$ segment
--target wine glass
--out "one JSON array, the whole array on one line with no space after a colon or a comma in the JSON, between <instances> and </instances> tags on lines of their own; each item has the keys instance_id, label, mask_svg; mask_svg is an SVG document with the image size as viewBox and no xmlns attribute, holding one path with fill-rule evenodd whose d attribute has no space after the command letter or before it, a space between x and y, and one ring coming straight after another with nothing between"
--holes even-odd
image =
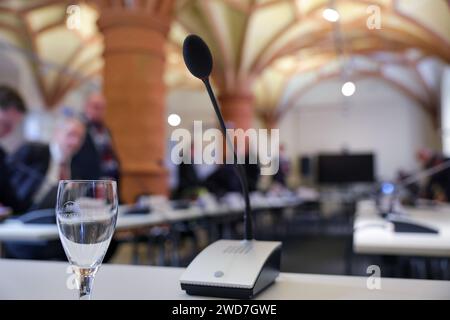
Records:
<instances>
[{"instance_id":1,"label":"wine glass","mask_svg":"<svg viewBox=\"0 0 450 320\"><path fill-rule=\"evenodd\" d=\"M67 257L77 277L77 283L79 287L79 300L90 300L94 278L101 263L106 253L116 226L118 207L117 187L115 181L101 180L60 180L58 188L56 210L57 222L60 238Z\"/></svg>"}]
</instances>

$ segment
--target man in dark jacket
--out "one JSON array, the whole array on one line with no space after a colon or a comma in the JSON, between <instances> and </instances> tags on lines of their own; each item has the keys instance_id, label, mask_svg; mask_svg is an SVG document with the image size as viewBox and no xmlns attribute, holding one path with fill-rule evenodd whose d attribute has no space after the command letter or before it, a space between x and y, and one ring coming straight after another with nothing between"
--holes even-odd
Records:
<instances>
[{"instance_id":1,"label":"man in dark jacket","mask_svg":"<svg viewBox=\"0 0 450 320\"><path fill-rule=\"evenodd\" d=\"M25 104L17 91L12 88L4 86L0 86L0 146L4 153L11 154L17 150L24 142L24 120L26 112Z\"/></svg>"},{"instance_id":2,"label":"man in dark jacket","mask_svg":"<svg viewBox=\"0 0 450 320\"><path fill-rule=\"evenodd\" d=\"M79 168L85 168L90 171L90 175L99 172L102 179L112 179L119 182L120 174L120 165L118 157L114 149L113 140L110 132L105 123L106 103L103 97L99 94L95 93L90 96L86 103L84 112L87 120L86 129L86 134L85 139L80 149L74 157L73 160L74 165Z\"/></svg>"},{"instance_id":3,"label":"man in dark jacket","mask_svg":"<svg viewBox=\"0 0 450 320\"><path fill-rule=\"evenodd\" d=\"M49 145L44 144L30 143L24 145L14 154L10 157L10 167L12 168L11 183L20 201L29 209L50 208L54 208L56 200L56 191L59 180L74 179L99 179L100 172L91 169L97 164L93 161L90 166L81 167L75 165L72 161L72 157L79 149L84 138L85 132L85 126L81 121L75 117L66 117L58 121L53 138Z\"/></svg>"},{"instance_id":4,"label":"man in dark jacket","mask_svg":"<svg viewBox=\"0 0 450 320\"><path fill-rule=\"evenodd\" d=\"M242 189L236 168L233 164L222 164L207 178L204 184L207 189L212 193L216 194L219 197L229 192L241 192ZM248 152L245 156L245 161L242 165L247 179L249 192L256 191L260 175L260 168L258 163L250 163L250 156Z\"/></svg>"},{"instance_id":5,"label":"man in dark jacket","mask_svg":"<svg viewBox=\"0 0 450 320\"><path fill-rule=\"evenodd\" d=\"M23 210L24 209L21 204L18 200L14 191L10 183L11 173L9 168L6 164L6 153L0 147L0 207L8 207L12 209L15 213Z\"/></svg>"},{"instance_id":6,"label":"man in dark jacket","mask_svg":"<svg viewBox=\"0 0 450 320\"><path fill-rule=\"evenodd\" d=\"M55 209L57 190L59 180L73 179L78 180L92 180L99 179L100 172L93 171L91 167L100 167L93 161L90 166L84 167L75 166L71 158L79 149L83 141L85 133L84 123L78 118L72 116L63 118L57 123L53 138L49 145L33 143L25 144L10 158L9 166L12 170L10 181L17 194L20 201L30 212L17 218L29 222L32 215L34 223L56 223L56 218L54 212L45 210L44 216L34 210L42 209ZM11 258L30 259L66 259L60 240L36 242L5 242L6 256ZM114 241L107 252L113 252L116 245Z\"/></svg>"}]
</instances>

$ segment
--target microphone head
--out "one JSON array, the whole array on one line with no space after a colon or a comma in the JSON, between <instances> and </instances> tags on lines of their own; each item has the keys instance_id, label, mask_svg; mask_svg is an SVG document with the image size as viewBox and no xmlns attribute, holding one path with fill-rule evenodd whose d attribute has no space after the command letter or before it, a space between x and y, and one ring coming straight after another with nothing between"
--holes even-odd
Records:
<instances>
[{"instance_id":1,"label":"microphone head","mask_svg":"<svg viewBox=\"0 0 450 320\"><path fill-rule=\"evenodd\" d=\"M208 77L211 73L213 65L213 61L211 53L206 43L198 36L192 34L187 37L184 41L183 46L183 55L185 63L187 67L191 74L200 79L203 80Z\"/></svg>"}]
</instances>

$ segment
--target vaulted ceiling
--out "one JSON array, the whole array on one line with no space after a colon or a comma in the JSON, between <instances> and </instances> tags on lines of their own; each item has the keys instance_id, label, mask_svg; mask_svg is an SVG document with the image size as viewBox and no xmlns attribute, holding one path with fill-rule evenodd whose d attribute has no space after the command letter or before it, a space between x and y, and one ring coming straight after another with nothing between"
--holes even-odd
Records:
<instances>
[{"instance_id":1,"label":"vaulted ceiling","mask_svg":"<svg viewBox=\"0 0 450 320\"><path fill-rule=\"evenodd\" d=\"M219 90L232 92L237 90L250 91L256 94L257 107L261 115L268 113L273 117L278 117L295 104L295 99L310 87L332 77L374 76L391 82L396 89L416 100L427 108L433 108L434 92L417 71L420 63L426 56L433 56L450 63L450 13L448 1L441 0L202 0L176 0L175 17L168 46L166 81L170 87L195 87L198 83L186 73L180 54L180 46L187 33L199 33L210 45L215 57L214 81ZM98 12L85 1L47 0L2 0L0 4L0 50L20 50L32 70L45 103L52 108L69 92L87 80L99 75L102 65L102 40L95 23ZM69 9L74 2L81 5L81 23L79 28L70 28ZM131 5L135 2L150 4L153 0L104 0L103 5ZM294 81L300 83L292 96L280 103L285 88ZM330 7L339 13L339 21L333 22L324 19L323 11ZM404 77L406 81L391 75L401 68L416 76ZM380 29L368 28L376 25L378 12L380 19ZM408 80L422 85L421 91ZM301 76L310 81L297 81Z\"/></svg>"},{"instance_id":2,"label":"vaulted ceiling","mask_svg":"<svg viewBox=\"0 0 450 320\"><path fill-rule=\"evenodd\" d=\"M438 92L419 69L422 62L431 55L445 62L450 62L450 11L447 1L397 0L366 1L362 0L268 0L262 1L252 0L242 1L224 0L202 1L178 1L176 21L172 30L172 39L179 44L187 33L197 33L203 36L214 52L216 63L215 82L221 90L252 90L255 94L257 111L263 120L275 122L297 103L306 92L319 83L334 78L344 81L352 79L377 78L388 83L391 87L415 101L435 116ZM324 18L325 9L333 9L340 16L335 23ZM282 98L289 86L290 96Z\"/></svg>"},{"instance_id":3,"label":"vaulted ceiling","mask_svg":"<svg viewBox=\"0 0 450 320\"><path fill-rule=\"evenodd\" d=\"M354 0L248 0L242 1L226 0L187 0L178 2L177 13L177 21L173 28L172 36L179 44L187 33L201 34L212 48L216 59L216 82L226 90L232 90L236 87L241 87L281 58L290 59L291 69L307 68L314 64L322 65L343 55L383 50L400 51L413 47L418 48L427 54L437 55L450 62L450 14L446 1L398 0L380 0L376 1ZM340 17L337 22L328 22L322 15L326 8L332 8L338 12ZM370 19L375 10L379 10L381 29L369 29Z\"/></svg>"},{"instance_id":4,"label":"vaulted ceiling","mask_svg":"<svg viewBox=\"0 0 450 320\"><path fill-rule=\"evenodd\" d=\"M23 56L25 62L29 65L44 102L49 108L56 106L63 98L69 92L93 77L98 76L102 66L101 58L103 47L101 35L97 31L95 22L97 18L96 11L82 3L79 8L70 6L73 1L61 0L2 0L0 4L0 48L11 54L19 54ZM69 16L75 17L78 13L82 14L82 23L76 26L71 24L78 23L74 20L68 19Z\"/></svg>"}]
</instances>

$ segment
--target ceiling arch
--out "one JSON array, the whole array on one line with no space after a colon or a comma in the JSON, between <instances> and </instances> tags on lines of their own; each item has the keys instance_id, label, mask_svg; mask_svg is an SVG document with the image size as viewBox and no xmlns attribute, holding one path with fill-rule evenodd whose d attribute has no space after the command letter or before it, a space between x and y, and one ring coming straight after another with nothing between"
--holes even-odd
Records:
<instances>
[{"instance_id":1,"label":"ceiling arch","mask_svg":"<svg viewBox=\"0 0 450 320\"><path fill-rule=\"evenodd\" d=\"M263 91L254 88L273 70L285 85L294 75L326 67L353 55L367 55L383 51L402 53L414 48L426 56L436 56L448 63L450 59L450 14L448 1L442 0L427 1L421 0L213 0L177 0L176 5L176 20L172 25L170 37L171 42L167 47L168 52L166 82L171 87L197 88L198 84L186 71L180 55L180 46L187 33L194 32L203 36L211 47L215 56L214 80L216 87L223 91L243 90L256 93L257 110L266 109L271 112L281 94L274 94L272 98L268 97L268 92L283 91L283 85ZM102 67L102 39L96 27L97 10L103 6L130 6L139 4L140 7L153 8L157 2L153 0L100 0L80 1L58 0L2 0L0 4L0 40L22 51L32 70L46 104L50 107L54 106L69 92L86 81L98 75ZM66 27L68 6L75 3L82 6L83 21L81 30L70 30ZM366 25L369 14L367 8L371 5L379 6L381 16L381 30L369 30ZM322 18L322 11L331 6L341 15L338 23L332 23ZM262 108L259 96L265 94L265 102ZM168 10L162 1L157 10ZM62 42L65 46L54 46ZM95 7L86 4L95 3Z\"/></svg>"},{"instance_id":2,"label":"ceiling arch","mask_svg":"<svg viewBox=\"0 0 450 320\"><path fill-rule=\"evenodd\" d=\"M343 83L350 80L357 84L360 80L368 78L375 78L388 84L400 93L418 104L435 120L437 120L440 89L440 76L444 65L442 61L422 55L416 51L409 51L401 53L380 52L369 55L356 55L341 59L342 61L336 60L326 65L318 65L309 69L305 69L301 72L294 72L286 75L286 70L271 68L260 79L255 86L257 100L256 104L258 116L265 122L274 124L292 109L301 105L301 100L304 95L324 81L335 79L340 79ZM436 72L431 72L430 63L437 65ZM351 71L343 72L342 65L347 65ZM424 75L432 75L427 77Z\"/></svg>"},{"instance_id":3,"label":"ceiling arch","mask_svg":"<svg viewBox=\"0 0 450 320\"><path fill-rule=\"evenodd\" d=\"M0 3L0 41L8 44L2 47L16 52L20 52L32 71L36 83L46 107L51 108L56 106L64 97L67 93L95 77L99 75L102 65L101 53L103 49L102 39L96 28L97 13L93 8L80 1L58 0L36 0L32 1L18 0L5 0ZM75 3L80 7L80 28L72 29L68 27L68 8Z\"/></svg>"}]
</instances>

